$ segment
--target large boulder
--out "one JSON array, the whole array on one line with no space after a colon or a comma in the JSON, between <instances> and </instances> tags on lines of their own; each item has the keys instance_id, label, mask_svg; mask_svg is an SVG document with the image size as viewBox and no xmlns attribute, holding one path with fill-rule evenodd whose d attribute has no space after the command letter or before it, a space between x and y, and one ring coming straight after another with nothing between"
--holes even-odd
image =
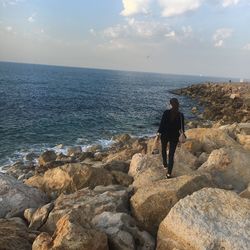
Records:
<instances>
[{"instance_id":1,"label":"large boulder","mask_svg":"<svg viewBox=\"0 0 250 250\"><path fill-rule=\"evenodd\" d=\"M126 173L128 173L129 167L129 163L125 161L112 161L108 163L107 162L104 166L103 164L103 168L104 168L110 171L120 171Z\"/></svg>"},{"instance_id":2,"label":"large boulder","mask_svg":"<svg viewBox=\"0 0 250 250\"><path fill-rule=\"evenodd\" d=\"M250 180L250 170L249 166L250 160L250 156L249 152L241 148L221 148L216 150L212 151L206 162L202 164L198 171L211 173L213 176L215 181L222 187L225 185L232 185L232 188L236 189L237 191L241 191L246 188Z\"/></svg>"},{"instance_id":3,"label":"large boulder","mask_svg":"<svg viewBox=\"0 0 250 250\"><path fill-rule=\"evenodd\" d=\"M138 189L134 195L130 199L132 214L144 229L154 234L156 234L158 227L160 223L165 217L173 206L181 199L187 195L192 193L204 187L214 186L210 175L192 175L190 176L186 175L171 179L167 179L158 181L151 185L146 185Z\"/></svg>"},{"instance_id":4,"label":"large boulder","mask_svg":"<svg viewBox=\"0 0 250 250\"><path fill-rule=\"evenodd\" d=\"M218 249L234 250L239 249L244 250L248 250L250 245L250 200L239 197L235 192L214 188L204 188L181 200L174 206L160 225L157 238L157 250L171 250L175 249L182 250L200 250L205 249L209 250Z\"/></svg>"},{"instance_id":5,"label":"large boulder","mask_svg":"<svg viewBox=\"0 0 250 250\"><path fill-rule=\"evenodd\" d=\"M229 136L227 132L220 129L214 128L193 128L195 129L190 129L186 131L187 138L193 140L197 141L202 144L201 149L202 153L203 152L211 153L214 149L218 149L222 147L228 147L232 146L234 147L238 147L239 145L233 138Z\"/></svg>"},{"instance_id":6,"label":"large boulder","mask_svg":"<svg viewBox=\"0 0 250 250\"><path fill-rule=\"evenodd\" d=\"M109 245L110 249L123 250L129 250L144 249L151 250L155 249L155 243L153 237L145 231L140 231L136 225L136 221L129 215L125 213L120 213L104 212L98 215L93 218L92 223L94 226L107 234L109 239Z\"/></svg>"},{"instance_id":7,"label":"large boulder","mask_svg":"<svg viewBox=\"0 0 250 250\"><path fill-rule=\"evenodd\" d=\"M56 224L59 219L66 214L73 216L78 216L78 222L82 225L86 225L86 220L90 224L93 217L105 211L114 212L128 212L128 193L127 189L121 186L114 186L99 186L92 190L88 188L82 189L75 192L71 194L66 195L62 194L58 197L54 203L54 208L50 212L48 216L47 220L44 224L40 229L41 231L45 231L49 233L53 233L56 227ZM40 223L33 220L33 223L39 224ZM36 218L39 220L41 219L38 217Z\"/></svg>"},{"instance_id":8,"label":"large boulder","mask_svg":"<svg viewBox=\"0 0 250 250\"><path fill-rule=\"evenodd\" d=\"M14 217L16 218L6 219L0 219L0 249L3 250L15 250L19 249L22 250L31 250L32 243L36 235L31 232L28 232L28 230L25 224L21 218Z\"/></svg>"},{"instance_id":9,"label":"large boulder","mask_svg":"<svg viewBox=\"0 0 250 250\"><path fill-rule=\"evenodd\" d=\"M84 227L78 222L76 217L73 217L65 214L62 218L60 218L56 225L56 230L52 237L46 233L41 233L34 241L32 246L32 250L57 250L59 249L76 250L82 249L87 250L108 250L108 242L106 234L96 230L89 228Z\"/></svg>"},{"instance_id":10,"label":"large boulder","mask_svg":"<svg viewBox=\"0 0 250 250\"><path fill-rule=\"evenodd\" d=\"M43 205L48 202L48 199L44 193L39 190L35 188L30 187L26 185L12 177L3 173L0 173L0 218L7 217L22 216L25 209L30 207L35 208Z\"/></svg>"},{"instance_id":11,"label":"large boulder","mask_svg":"<svg viewBox=\"0 0 250 250\"><path fill-rule=\"evenodd\" d=\"M166 175L166 169L163 167L161 155L143 154L138 153L133 156L130 164L129 175L133 176L134 178L133 186L136 190L141 187L147 186L152 184L159 180L165 179ZM194 172L191 168L195 165L196 160L197 162L197 158L190 153L178 148L175 155L175 160L172 174L174 176L178 176L190 174Z\"/></svg>"},{"instance_id":12,"label":"large boulder","mask_svg":"<svg viewBox=\"0 0 250 250\"><path fill-rule=\"evenodd\" d=\"M52 150L49 150L41 154L39 158L38 159L39 165L42 166L46 165L47 163L55 161L57 157L56 153Z\"/></svg>"},{"instance_id":13,"label":"large boulder","mask_svg":"<svg viewBox=\"0 0 250 250\"><path fill-rule=\"evenodd\" d=\"M86 187L94 188L95 186L102 185L110 185L114 183L113 175L108 171L104 169L100 169L89 166L82 163L75 163L71 164L67 164L63 166L51 169L46 171L44 175L37 175L30 178L24 183L38 188L42 190L48 194L52 196L54 194L58 195L62 193L71 193L83 188Z\"/></svg>"}]
</instances>

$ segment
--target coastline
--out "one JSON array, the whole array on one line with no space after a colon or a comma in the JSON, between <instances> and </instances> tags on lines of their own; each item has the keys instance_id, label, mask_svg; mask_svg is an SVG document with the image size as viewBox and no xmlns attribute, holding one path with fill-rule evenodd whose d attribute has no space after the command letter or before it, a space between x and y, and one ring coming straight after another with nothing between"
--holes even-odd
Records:
<instances>
[{"instance_id":1,"label":"coastline","mask_svg":"<svg viewBox=\"0 0 250 250\"><path fill-rule=\"evenodd\" d=\"M192 107L193 113L197 115L197 122L186 121L186 133L188 140L180 147L176 151L173 179L166 179L161 162L161 155L152 155L154 137L134 137L124 134L114 136L112 145L103 148L98 145L93 145L83 151L79 146L68 148L67 152L56 152L49 150L40 155L36 165L32 164L27 166L20 162L8 167L5 174L0 173L0 192L3 196L0 207L0 231L5 236L0 241L4 245L10 239L4 233L7 224L24 231L22 237L16 233L13 243L21 241L25 249L42 249L53 249L59 246L66 249L80 249L84 245L89 249L108 249L110 244L116 249L152 249L162 250L175 248L189 250L201 247L209 247L214 242L221 248L227 242L227 249L247 249L250 243L249 226L246 222L250 217L250 172L249 168L250 156L250 83L204 83L170 91L176 95L184 95L198 99L200 105L204 106L204 113L199 113L200 107ZM202 235L199 243L192 240L198 233ZM226 220L227 214L231 214L230 223ZM9 199L15 194L19 198L15 200ZM216 233L211 235L206 225ZM195 228L187 227L191 223L195 224ZM78 248L73 247L72 240L77 244ZM101 238L100 242L95 241L96 237ZM35 157L30 155L31 163ZM79 237L79 233L88 237ZM183 232L187 235L184 240ZM71 240L63 240L64 237Z\"/></svg>"}]
</instances>

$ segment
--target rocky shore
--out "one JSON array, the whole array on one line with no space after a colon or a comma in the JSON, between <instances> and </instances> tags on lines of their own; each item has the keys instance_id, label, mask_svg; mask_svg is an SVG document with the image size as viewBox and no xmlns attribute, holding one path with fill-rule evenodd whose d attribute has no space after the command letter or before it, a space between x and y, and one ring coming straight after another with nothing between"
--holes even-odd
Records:
<instances>
[{"instance_id":1,"label":"rocky shore","mask_svg":"<svg viewBox=\"0 0 250 250\"><path fill-rule=\"evenodd\" d=\"M71 147L66 155L57 154L53 151L47 151L40 155L37 166L27 165L20 162L6 168L6 173L0 173L0 250L24 250L51 250L100 250L104 249L123 250L201 250L205 249L248 250L250 245L250 146L249 93L249 85L229 84L224 85L207 83L202 85L194 85L174 92L178 94L184 94L196 98L206 107L215 106L211 115L206 111L202 114L196 110L198 116L212 120L210 127L198 127L186 129L187 141L177 148L172 179L166 179L166 171L162 166L161 155L152 155L154 138L133 138L126 134L114 137L114 144L105 150L95 145L84 152L80 147ZM230 109L231 116L227 115L227 108Z\"/></svg>"},{"instance_id":2,"label":"rocky shore","mask_svg":"<svg viewBox=\"0 0 250 250\"><path fill-rule=\"evenodd\" d=\"M200 104L206 108L202 114L201 118L210 120L215 121L220 121L221 124L226 124L236 122L250 122L250 83L204 83L202 84L197 84L189 86L185 88L173 90L172 93L179 95L185 95L198 100ZM193 107L193 112L197 112L197 107Z\"/></svg>"}]
</instances>

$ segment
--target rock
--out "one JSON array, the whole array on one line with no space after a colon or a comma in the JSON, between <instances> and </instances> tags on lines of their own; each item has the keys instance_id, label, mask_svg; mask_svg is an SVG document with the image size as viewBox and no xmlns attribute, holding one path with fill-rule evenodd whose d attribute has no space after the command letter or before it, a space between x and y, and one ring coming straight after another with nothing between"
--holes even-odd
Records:
<instances>
[{"instance_id":1,"label":"rock","mask_svg":"<svg viewBox=\"0 0 250 250\"><path fill-rule=\"evenodd\" d=\"M78 153L77 157L77 161L78 160L81 162L88 158L93 159L94 157L94 153L90 152L80 152L82 153Z\"/></svg>"},{"instance_id":2,"label":"rock","mask_svg":"<svg viewBox=\"0 0 250 250\"><path fill-rule=\"evenodd\" d=\"M32 152L27 154L26 153L25 160L30 161L31 161L35 160L38 156L36 153Z\"/></svg>"},{"instance_id":3,"label":"rock","mask_svg":"<svg viewBox=\"0 0 250 250\"><path fill-rule=\"evenodd\" d=\"M111 173L113 176L116 183L117 184L124 186L130 186L128 185L132 184L133 180L133 178L127 174L119 171L111 171Z\"/></svg>"},{"instance_id":4,"label":"rock","mask_svg":"<svg viewBox=\"0 0 250 250\"><path fill-rule=\"evenodd\" d=\"M144 155L141 153L136 153L138 154L134 154L132 157L129 168L129 172L128 172L130 176L135 177L142 169L145 164L143 160L144 159Z\"/></svg>"},{"instance_id":5,"label":"rock","mask_svg":"<svg viewBox=\"0 0 250 250\"><path fill-rule=\"evenodd\" d=\"M124 143L128 142L131 138L132 137L128 134L123 134L119 135L113 136L112 140L113 140L120 143Z\"/></svg>"},{"instance_id":6,"label":"rock","mask_svg":"<svg viewBox=\"0 0 250 250\"><path fill-rule=\"evenodd\" d=\"M191 109L192 113L196 113L198 111L197 107L194 107Z\"/></svg>"},{"instance_id":7,"label":"rock","mask_svg":"<svg viewBox=\"0 0 250 250\"><path fill-rule=\"evenodd\" d=\"M129 167L130 164L128 162L124 161L112 161L106 164L102 167L110 171L120 171L124 173L128 173Z\"/></svg>"},{"instance_id":8,"label":"rock","mask_svg":"<svg viewBox=\"0 0 250 250\"><path fill-rule=\"evenodd\" d=\"M39 165L42 166L47 165L45 164L56 160L57 156L55 152L51 150L44 152L38 159Z\"/></svg>"},{"instance_id":9,"label":"rock","mask_svg":"<svg viewBox=\"0 0 250 250\"><path fill-rule=\"evenodd\" d=\"M108 250L108 243L106 234L96 230L92 229L87 229L80 225L76 219L66 215L59 219L56 226L56 230L52 237L48 234L44 233L40 234L33 243L32 250L41 250L41 249L45 250L49 249L54 250L60 249L75 250L81 249L92 250Z\"/></svg>"},{"instance_id":10,"label":"rock","mask_svg":"<svg viewBox=\"0 0 250 250\"><path fill-rule=\"evenodd\" d=\"M46 222L40 229L41 230L52 234L55 230L57 221L64 215L77 216L79 224L85 227L89 224L91 224L91 220L97 215L105 211L110 212L128 212L128 193L127 189L121 186L114 185L116 186L98 186L93 190L86 188L79 190L71 194L65 195L61 194L54 203L54 207L50 213Z\"/></svg>"},{"instance_id":11,"label":"rock","mask_svg":"<svg viewBox=\"0 0 250 250\"><path fill-rule=\"evenodd\" d=\"M97 153L95 152L100 151L102 150L102 146L98 144L94 144L96 145L91 145L91 146L87 148L87 152Z\"/></svg>"},{"instance_id":12,"label":"rock","mask_svg":"<svg viewBox=\"0 0 250 250\"><path fill-rule=\"evenodd\" d=\"M192 139L187 139L186 142L181 145L181 148L184 149L190 153L192 153L194 156L196 152L201 152L202 150L203 145L202 144L200 141Z\"/></svg>"},{"instance_id":13,"label":"rock","mask_svg":"<svg viewBox=\"0 0 250 250\"><path fill-rule=\"evenodd\" d=\"M239 197L246 198L250 199L250 183L249 183L247 188L244 190L239 194L241 196Z\"/></svg>"},{"instance_id":14,"label":"rock","mask_svg":"<svg viewBox=\"0 0 250 250\"><path fill-rule=\"evenodd\" d=\"M221 186L223 189L223 185L232 185L234 189L239 192L245 189L250 181L250 167L249 169L250 156L249 152L241 148L220 148L220 149L212 151L206 162L202 164L198 171L211 173L218 186Z\"/></svg>"},{"instance_id":15,"label":"rock","mask_svg":"<svg viewBox=\"0 0 250 250\"><path fill-rule=\"evenodd\" d=\"M25 209L24 213L24 217L27 221L29 224L32 218L32 216L36 210L35 208L27 208L29 209Z\"/></svg>"},{"instance_id":16,"label":"rock","mask_svg":"<svg viewBox=\"0 0 250 250\"><path fill-rule=\"evenodd\" d=\"M27 228L21 218L12 218L10 219L0 219L0 249L3 250L31 250L32 242L35 236L28 232Z\"/></svg>"},{"instance_id":17,"label":"rock","mask_svg":"<svg viewBox=\"0 0 250 250\"><path fill-rule=\"evenodd\" d=\"M114 161L126 161L130 160L135 153L138 153L144 150L142 147L138 149L128 148L123 149L120 151L112 153L112 152L107 155L103 160L106 164L107 163Z\"/></svg>"},{"instance_id":18,"label":"rock","mask_svg":"<svg viewBox=\"0 0 250 250\"><path fill-rule=\"evenodd\" d=\"M187 138L192 140L199 141L202 145L202 152L211 153L214 149L218 149L222 147L228 147L233 146L231 147L236 147L240 146L227 134L227 132L220 130L222 129L210 128L194 128L196 129L191 129L186 131Z\"/></svg>"},{"instance_id":19,"label":"rock","mask_svg":"<svg viewBox=\"0 0 250 250\"><path fill-rule=\"evenodd\" d=\"M70 156L75 156L82 153L82 149L81 146L75 146L73 147L69 147L67 151L67 155Z\"/></svg>"},{"instance_id":20,"label":"rock","mask_svg":"<svg viewBox=\"0 0 250 250\"><path fill-rule=\"evenodd\" d=\"M39 230L47 220L49 214L54 207L54 203L49 203L39 208L31 214L30 219L28 220L30 224L29 225L29 229L34 230ZM26 213L26 210L25 211Z\"/></svg>"},{"instance_id":21,"label":"rock","mask_svg":"<svg viewBox=\"0 0 250 250\"><path fill-rule=\"evenodd\" d=\"M60 194L64 192L67 193L71 193L76 191L82 188L87 187L93 188L99 185L110 185L114 183L113 175L108 171L104 169L99 169L80 163L74 163L72 164L67 164L61 167L54 168L46 171L43 176L37 175L32 177L25 181L25 183L31 186L36 187L42 190L49 195L53 193Z\"/></svg>"},{"instance_id":22,"label":"rock","mask_svg":"<svg viewBox=\"0 0 250 250\"><path fill-rule=\"evenodd\" d=\"M177 249L182 250L205 249L221 249L234 250L239 249L244 250L248 250L250 245L250 200L241 198L233 192L215 188L204 188L181 200L174 206L160 225L157 237L157 250L168 250Z\"/></svg>"},{"instance_id":23,"label":"rock","mask_svg":"<svg viewBox=\"0 0 250 250\"><path fill-rule=\"evenodd\" d=\"M159 155L145 154L147 155L139 154L135 154L132 158L130 165L129 174L134 177L133 187L137 190L138 188L150 185L154 183L159 180L165 179L166 174L166 170L162 164L162 158L160 154ZM176 151L173 172L172 171L173 176L178 176L183 175L190 174L194 171L191 168L196 165L197 159L198 158L183 149L179 148Z\"/></svg>"},{"instance_id":24,"label":"rock","mask_svg":"<svg viewBox=\"0 0 250 250\"><path fill-rule=\"evenodd\" d=\"M242 146L243 144L243 146L246 150L250 150L250 135L246 135L238 134L237 136L237 140Z\"/></svg>"},{"instance_id":25,"label":"rock","mask_svg":"<svg viewBox=\"0 0 250 250\"><path fill-rule=\"evenodd\" d=\"M198 158L199 165L198 163L199 167L200 166L207 161L207 160L209 156L209 154L208 154L204 152L203 153L202 152Z\"/></svg>"},{"instance_id":26,"label":"rock","mask_svg":"<svg viewBox=\"0 0 250 250\"><path fill-rule=\"evenodd\" d=\"M35 188L30 187L17 180L12 177L2 173L0 173L0 218L7 217L22 216L25 209L28 208L36 208L40 206L45 204L48 200L45 194Z\"/></svg>"},{"instance_id":27,"label":"rock","mask_svg":"<svg viewBox=\"0 0 250 250\"><path fill-rule=\"evenodd\" d=\"M151 250L155 250L155 243L153 237L145 231L140 231L136 225L135 221L132 217L125 213L121 213L103 212L93 218L92 223L95 227L104 232L108 235L110 249L123 250L127 249L128 250L144 249Z\"/></svg>"},{"instance_id":28,"label":"rock","mask_svg":"<svg viewBox=\"0 0 250 250\"><path fill-rule=\"evenodd\" d=\"M134 217L140 224L145 230L153 234L156 234L158 227L160 223L165 217L169 212L172 207L181 199L190 194L204 187L214 186L210 176L208 175L198 175L188 176L186 175L171 179L160 180L156 182L152 185L145 185L144 187L140 187L136 192L130 199L132 213Z\"/></svg>"},{"instance_id":29,"label":"rock","mask_svg":"<svg viewBox=\"0 0 250 250\"><path fill-rule=\"evenodd\" d=\"M19 162L16 162L10 166L9 165L6 169L6 173L9 175L13 176L13 177L18 179L21 175L22 176L24 177L27 173L33 169L34 169L34 167L32 163L28 163L28 164L21 161L17 161Z\"/></svg>"}]
</instances>

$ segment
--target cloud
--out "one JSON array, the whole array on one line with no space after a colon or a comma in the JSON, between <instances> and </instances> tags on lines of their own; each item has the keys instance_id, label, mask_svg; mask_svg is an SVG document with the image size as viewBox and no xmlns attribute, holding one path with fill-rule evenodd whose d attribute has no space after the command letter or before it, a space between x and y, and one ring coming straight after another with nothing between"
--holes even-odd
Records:
<instances>
[{"instance_id":1,"label":"cloud","mask_svg":"<svg viewBox=\"0 0 250 250\"><path fill-rule=\"evenodd\" d=\"M5 30L9 32L10 32L14 29L12 28L14 27L9 26L5 27Z\"/></svg>"},{"instance_id":2,"label":"cloud","mask_svg":"<svg viewBox=\"0 0 250 250\"><path fill-rule=\"evenodd\" d=\"M214 34L213 37L214 46L217 47L222 47L224 44L225 39L227 39L232 36L233 30L228 28L220 28L222 29L217 29Z\"/></svg>"},{"instance_id":3,"label":"cloud","mask_svg":"<svg viewBox=\"0 0 250 250\"><path fill-rule=\"evenodd\" d=\"M96 31L92 28L90 29L89 30L90 34L94 36L96 36Z\"/></svg>"},{"instance_id":4,"label":"cloud","mask_svg":"<svg viewBox=\"0 0 250 250\"><path fill-rule=\"evenodd\" d=\"M241 1L239 0L222 0L222 6L224 7L228 7L232 5L236 5Z\"/></svg>"},{"instance_id":5,"label":"cloud","mask_svg":"<svg viewBox=\"0 0 250 250\"><path fill-rule=\"evenodd\" d=\"M203 0L158 0L158 1L160 5L163 9L162 12L162 16L166 17L170 17L180 15L185 13L191 11L198 9L201 5L202 4Z\"/></svg>"},{"instance_id":6,"label":"cloud","mask_svg":"<svg viewBox=\"0 0 250 250\"><path fill-rule=\"evenodd\" d=\"M245 50L249 50L250 52L250 43L246 44L243 48Z\"/></svg>"},{"instance_id":7,"label":"cloud","mask_svg":"<svg viewBox=\"0 0 250 250\"><path fill-rule=\"evenodd\" d=\"M28 22L32 23L36 21L35 20L36 13L34 13L29 17L28 18Z\"/></svg>"},{"instance_id":8,"label":"cloud","mask_svg":"<svg viewBox=\"0 0 250 250\"><path fill-rule=\"evenodd\" d=\"M137 20L134 18L127 18L125 24L122 25L120 24L106 28L103 32L104 36L112 39L123 38L135 38L152 39L164 37L164 35L170 32L171 31L170 27L166 23L154 21L143 21Z\"/></svg>"},{"instance_id":9,"label":"cloud","mask_svg":"<svg viewBox=\"0 0 250 250\"><path fill-rule=\"evenodd\" d=\"M19 2L23 2L26 0L0 0L3 6L6 7L8 5L15 5L19 3Z\"/></svg>"},{"instance_id":10,"label":"cloud","mask_svg":"<svg viewBox=\"0 0 250 250\"><path fill-rule=\"evenodd\" d=\"M149 8L151 3L153 0L122 0L124 9L122 10L121 15L125 16L129 16L142 13L145 14L147 14L149 12Z\"/></svg>"}]
</instances>

